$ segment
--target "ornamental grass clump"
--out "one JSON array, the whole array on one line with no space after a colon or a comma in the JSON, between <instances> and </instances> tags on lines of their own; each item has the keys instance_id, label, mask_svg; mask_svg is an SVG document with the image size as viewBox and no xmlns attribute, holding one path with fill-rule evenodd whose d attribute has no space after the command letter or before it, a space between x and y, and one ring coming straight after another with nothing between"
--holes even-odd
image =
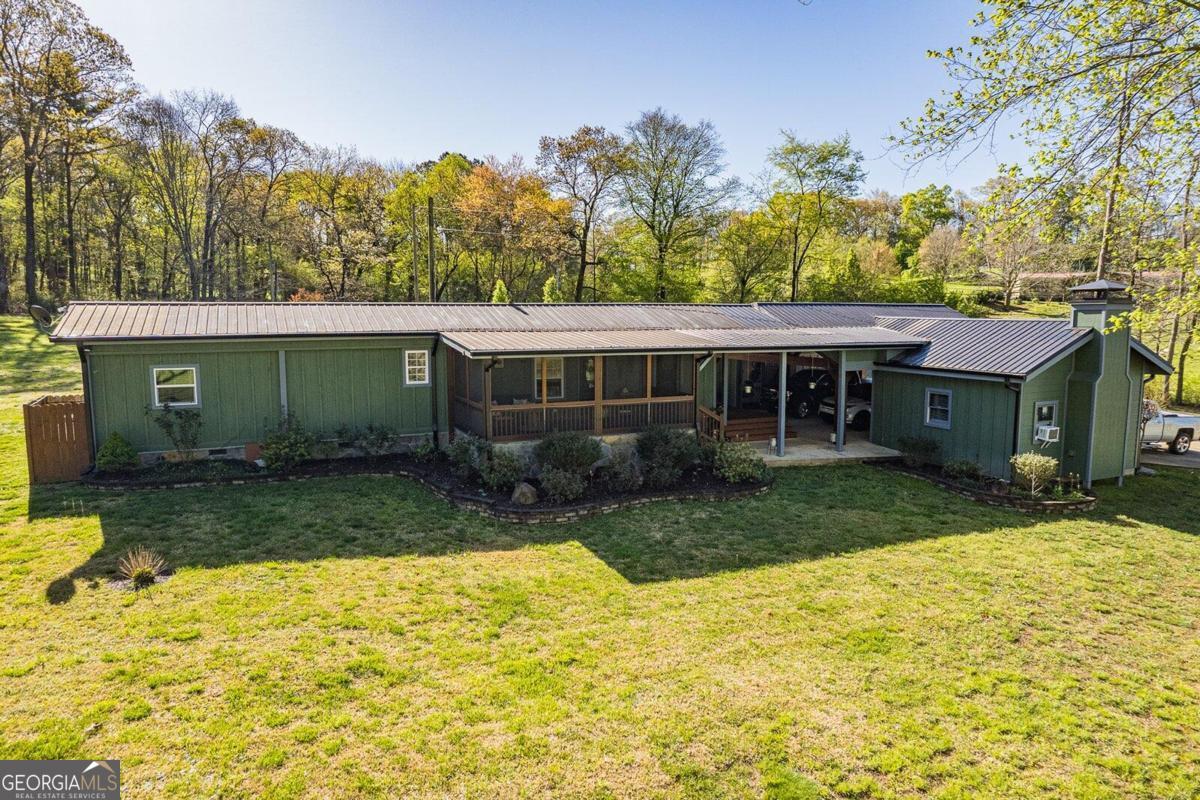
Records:
<instances>
[{"instance_id":1,"label":"ornamental grass clump","mask_svg":"<svg viewBox=\"0 0 1200 800\"><path fill-rule=\"evenodd\" d=\"M129 582L133 589L138 590L147 588L155 583L158 577L166 571L166 561L161 555L143 546L138 546L128 552L118 560L118 572L121 577Z\"/></svg>"}]
</instances>

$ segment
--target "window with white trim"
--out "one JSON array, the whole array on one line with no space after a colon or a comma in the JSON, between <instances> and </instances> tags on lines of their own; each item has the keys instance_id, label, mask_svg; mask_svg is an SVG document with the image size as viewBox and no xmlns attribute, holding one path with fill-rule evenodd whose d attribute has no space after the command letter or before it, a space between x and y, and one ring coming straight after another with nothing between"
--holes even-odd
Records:
<instances>
[{"instance_id":1,"label":"window with white trim","mask_svg":"<svg viewBox=\"0 0 1200 800\"><path fill-rule=\"evenodd\" d=\"M1057 409L1058 405L1057 401L1040 401L1035 404L1034 427L1035 436L1040 427L1044 425L1057 426Z\"/></svg>"},{"instance_id":2,"label":"window with white trim","mask_svg":"<svg viewBox=\"0 0 1200 800\"><path fill-rule=\"evenodd\" d=\"M430 352L426 350L406 350L405 355L405 385L429 385L429 360Z\"/></svg>"},{"instance_id":3,"label":"window with white trim","mask_svg":"<svg viewBox=\"0 0 1200 800\"><path fill-rule=\"evenodd\" d=\"M153 407L160 408L166 405L174 407L193 407L199 405L198 368L193 365L186 366L169 366L152 368Z\"/></svg>"},{"instance_id":4,"label":"window with white trim","mask_svg":"<svg viewBox=\"0 0 1200 800\"><path fill-rule=\"evenodd\" d=\"M535 399L541 400L543 369L543 362L545 366L547 399L562 399L564 395L563 386L564 362L562 357L539 358L534 358L534 395Z\"/></svg>"},{"instance_id":5,"label":"window with white trim","mask_svg":"<svg viewBox=\"0 0 1200 800\"><path fill-rule=\"evenodd\" d=\"M945 429L951 429L951 412L952 392L944 389L926 389L925 396L925 424L930 427Z\"/></svg>"}]
</instances>

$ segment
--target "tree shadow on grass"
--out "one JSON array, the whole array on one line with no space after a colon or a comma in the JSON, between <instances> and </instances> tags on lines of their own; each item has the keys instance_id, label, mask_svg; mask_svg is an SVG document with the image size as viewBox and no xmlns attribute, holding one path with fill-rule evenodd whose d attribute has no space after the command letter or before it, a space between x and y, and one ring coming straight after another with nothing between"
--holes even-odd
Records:
<instances>
[{"instance_id":1,"label":"tree shadow on grass","mask_svg":"<svg viewBox=\"0 0 1200 800\"><path fill-rule=\"evenodd\" d=\"M52 583L45 592L52 603L67 602L74 594L76 581L103 579L114 574L118 557L139 545L159 551L172 567L221 567L239 563L404 556L431 557L578 541L628 581L635 584L702 577L723 572L819 558L938 537L980 533L1056 520L973 503L926 483L881 468L847 465L827 468L799 468L780 471L774 490L760 497L726 502L666 502L598 517L569 525L517 525L488 519L457 509L406 478L357 476L271 484L112 492L81 488L35 488L30 498L30 517L98 516L104 543L86 562ZM1125 489L1104 488L1099 509L1086 517L1113 523L1131 519L1198 533L1196 520L1167 499L1188 492L1200 498L1200 489L1181 475L1131 480Z\"/></svg>"}]
</instances>

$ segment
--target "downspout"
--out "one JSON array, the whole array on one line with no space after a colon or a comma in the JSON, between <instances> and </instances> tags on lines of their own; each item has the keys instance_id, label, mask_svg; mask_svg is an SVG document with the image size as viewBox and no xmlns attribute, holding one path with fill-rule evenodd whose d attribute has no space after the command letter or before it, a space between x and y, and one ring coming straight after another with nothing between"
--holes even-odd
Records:
<instances>
[{"instance_id":1,"label":"downspout","mask_svg":"<svg viewBox=\"0 0 1200 800\"><path fill-rule=\"evenodd\" d=\"M87 411L86 420L88 426L89 446L90 456L94 465L99 446L96 441L96 431L94 417L94 410L92 402L92 387L90 371L90 359L88 358L89 348L79 344L77 348L81 364L82 374L83 398Z\"/></svg>"},{"instance_id":2,"label":"downspout","mask_svg":"<svg viewBox=\"0 0 1200 800\"><path fill-rule=\"evenodd\" d=\"M1014 392L1014 404L1013 427L1011 442L1012 457L1019 454L1019 440L1021 424L1021 392L1023 384L1021 382L1010 379L1006 379L1004 383L1005 387Z\"/></svg>"},{"instance_id":3,"label":"downspout","mask_svg":"<svg viewBox=\"0 0 1200 800\"><path fill-rule=\"evenodd\" d=\"M441 341L440 337L435 337L431 349L429 362L430 383L432 391L432 436L434 451L440 450L439 415L440 395L440 388L438 382L436 369L438 349ZM447 403L451 402L448 396Z\"/></svg>"}]
</instances>

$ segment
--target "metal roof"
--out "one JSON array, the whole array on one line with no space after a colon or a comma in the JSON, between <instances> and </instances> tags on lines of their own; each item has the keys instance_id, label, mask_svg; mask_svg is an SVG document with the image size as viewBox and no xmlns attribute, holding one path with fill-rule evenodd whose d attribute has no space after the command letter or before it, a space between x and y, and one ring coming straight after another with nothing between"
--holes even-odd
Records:
<instances>
[{"instance_id":1,"label":"metal roof","mask_svg":"<svg viewBox=\"0 0 1200 800\"><path fill-rule=\"evenodd\" d=\"M885 316L965 318L961 313L942 304L837 303L779 303L770 302L756 304L756 308L789 325L800 327L873 327L877 316Z\"/></svg>"},{"instance_id":2,"label":"metal roof","mask_svg":"<svg viewBox=\"0 0 1200 800\"><path fill-rule=\"evenodd\" d=\"M243 338L313 336L435 334L448 331L661 330L679 329L786 328L787 324L748 305L721 305L646 303L581 304L347 303L105 302L85 301L70 303L51 336L54 341L130 340L160 338Z\"/></svg>"},{"instance_id":3,"label":"metal roof","mask_svg":"<svg viewBox=\"0 0 1200 800\"><path fill-rule=\"evenodd\" d=\"M1086 342L1093 329L1072 327L1068 320L1039 319L913 318L879 317L877 325L927 340L929 344L914 351L901 355L889 363L913 368L980 373L1022 378Z\"/></svg>"},{"instance_id":4,"label":"metal roof","mask_svg":"<svg viewBox=\"0 0 1200 800\"><path fill-rule=\"evenodd\" d=\"M922 346L927 340L884 328L865 328L817 329L809 328L732 329L565 331L452 331L443 333L442 337L450 346L471 357L524 355L538 353L564 354L598 352L678 352L803 350L810 349L899 348Z\"/></svg>"},{"instance_id":5,"label":"metal roof","mask_svg":"<svg viewBox=\"0 0 1200 800\"><path fill-rule=\"evenodd\" d=\"M1160 372L1162 375L1170 375L1173 371L1172 365L1138 339L1131 337L1131 345L1134 351L1138 353Z\"/></svg>"},{"instance_id":6,"label":"metal roof","mask_svg":"<svg viewBox=\"0 0 1200 800\"><path fill-rule=\"evenodd\" d=\"M1095 291L1106 290L1123 291L1129 289L1128 285L1123 283L1106 279L1101 279L1069 288L1071 291Z\"/></svg>"}]
</instances>

